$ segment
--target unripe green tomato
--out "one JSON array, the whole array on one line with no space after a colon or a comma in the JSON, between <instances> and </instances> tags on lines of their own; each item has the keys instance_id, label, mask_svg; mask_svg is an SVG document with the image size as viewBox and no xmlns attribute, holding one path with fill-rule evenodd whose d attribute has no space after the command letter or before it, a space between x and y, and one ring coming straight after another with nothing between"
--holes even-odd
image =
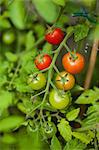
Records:
<instances>
[{"instance_id":1,"label":"unripe green tomato","mask_svg":"<svg viewBox=\"0 0 99 150\"><path fill-rule=\"evenodd\" d=\"M70 99L69 101L69 97L67 93L61 93L61 94L57 92L57 91L53 89L50 93L49 96L49 101L52 106L57 109L63 109L67 106L68 106Z\"/></svg>"},{"instance_id":2,"label":"unripe green tomato","mask_svg":"<svg viewBox=\"0 0 99 150\"><path fill-rule=\"evenodd\" d=\"M42 73L38 73L40 74L37 74L34 78L33 75L30 75L29 80L28 78L28 83L30 87L34 90L39 90L43 88L46 84L46 78L44 74Z\"/></svg>"},{"instance_id":3,"label":"unripe green tomato","mask_svg":"<svg viewBox=\"0 0 99 150\"><path fill-rule=\"evenodd\" d=\"M3 32L3 36L2 39L5 44L9 45L13 43L15 39L15 35L13 31L8 31L4 33Z\"/></svg>"},{"instance_id":4,"label":"unripe green tomato","mask_svg":"<svg viewBox=\"0 0 99 150\"><path fill-rule=\"evenodd\" d=\"M46 137L48 139L52 137L54 136L52 135L55 135L57 131L55 124L52 122L48 122L50 121L46 122L43 124L42 125L40 130L42 135Z\"/></svg>"}]
</instances>

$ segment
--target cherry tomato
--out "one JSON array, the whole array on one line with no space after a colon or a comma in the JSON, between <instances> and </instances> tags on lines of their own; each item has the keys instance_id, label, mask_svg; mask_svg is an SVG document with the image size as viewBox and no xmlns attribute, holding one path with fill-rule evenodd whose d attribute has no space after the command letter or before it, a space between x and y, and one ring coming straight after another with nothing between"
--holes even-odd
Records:
<instances>
[{"instance_id":1,"label":"cherry tomato","mask_svg":"<svg viewBox=\"0 0 99 150\"><path fill-rule=\"evenodd\" d=\"M46 54L44 55L41 54L37 56L35 60L35 64L38 69L41 70L45 69L49 67L52 61L52 59L50 55Z\"/></svg>"},{"instance_id":2,"label":"cherry tomato","mask_svg":"<svg viewBox=\"0 0 99 150\"><path fill-rule=\"evenodd\" d=\"M43 88L46 84L46 79L43 73L40 73L35 76L31 75L30 76L28 80L28 83L30 87L34 90L39 90Z\"/></svg>"},{"instance_id":3,"label":"cherry tomato","mask_svg":"<svg viewBox=\"0 0 99 150\"><path fill-rule=\"evenodd\" d=\"M55 28L53 31L49 32L45 35L45 40L49 43L55 45L57 45L61 43L64 37L64 35L63 31L59 28Z\"/></svg>"},{"instance_id":4,"label":"cherry tomato","mask_svg":"<svg viewBox=\"0 0 99 150\"><path fill-rule=\"evenodd\" d=\"M4 43L10 45L8 44L12 44L13 43L15 39L15 35L13 31L8 31L4 33L2 38Z\"/></svg>"},{"instance_id":5,"label":"cherry tomato","mask_svg":"<svg viewBox=\"0 0 99 150\"><path fill-rule=\"evenodd\" d=\"M44 125L43 123L41 129L40 130L42 135L48 138L48 139L52 137L54 136L52 135L55 135L57 131L55 124L53 122L47 121L49 122L45 122Z\"/></svg>"},{"instance_id":6,"label":"cherry tomato","mask_svg":"<svg viewBox=\"0 0 99 150\"><path fill-rule=\"evenodd\" d=\"M65 71L61 71L63 72L60 72L60 74L56 76L55 83L56 83L56 87L59 89L64 90L68 90L72 89L75 83L75 79L74 76L69 73Z\"/></svg>"},{"instance_id":7,"label":"cherry tomato","mask_svg":"<svg viewBox=\"0 0 99 150\"><path fill-rule=\"evenodd\" d=\"M67 53L63 56L62 61L62 62L64 69L67 69L65 70L72 74L76 74L81 72L83 70L85 63L85 61L84 56L79 53L77 53L75 54L76 58L77 59L73 59L70 53Z\"/></svg>"},{"instance_id":8,"label":"cherry tomato","mask_svg":"<svg viewBox=\"0 0 99 150\"><path fill-rule=\"evenodd\" d=\"M67 93L63 93L63 91L61 91L58 93L57 91L53 89L50 93L49 96L49 101L52 106L57 109L64 109L69 103L69 97ZM60 93L61 92L61 95Z\"/></svg>"}]
</instances>

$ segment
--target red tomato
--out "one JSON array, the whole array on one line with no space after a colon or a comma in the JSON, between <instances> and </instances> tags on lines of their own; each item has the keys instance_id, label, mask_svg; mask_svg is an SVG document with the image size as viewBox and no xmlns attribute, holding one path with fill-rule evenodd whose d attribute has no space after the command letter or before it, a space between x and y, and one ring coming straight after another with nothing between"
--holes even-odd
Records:
<instances>
[{"instance_id":1,"label":"red tomato","mask_svg":"<svg viewBox=\"0 0 99 150\"><path fill-rule=\"evenodd\" d=\"M51 55L50 57L48 54L44 54L44 55L41 54L37 56L35 60L35 64L38 69L41 70L45 69L49 67L52 61Z\"/></svg>"},{"instance_id":2,"label":"red tomato","mask_svg":"<svg viewBox=\"0 0 99 150\"><path fill-rule=\"evenodd\" d=\"M52 32L48 32L45 36L45 40L49 43L55 45L57 45L61 43L64 37L64 35L63 31L59 28L55 28Z\"/></svg>"},{"instance_id":3,"label":"red tomato","mask_svg":"<svg viewBox=\"0 0 99 150\"><path fill-rule=\"evenodd\" d=\"M72 74L76 74L81 72L83 70L85 63L85 61L84 56L79 53L77 53L74 55L78 58L74 59L73 58L70 53L66 53L63 57L62 59L62 63L65 70Z\"/></svg>"}]
</instances>

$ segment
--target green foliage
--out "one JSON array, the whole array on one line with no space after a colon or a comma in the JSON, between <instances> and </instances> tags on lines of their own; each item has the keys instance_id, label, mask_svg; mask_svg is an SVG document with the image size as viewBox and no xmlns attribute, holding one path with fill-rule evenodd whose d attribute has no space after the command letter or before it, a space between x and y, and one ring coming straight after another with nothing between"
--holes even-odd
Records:
<instances>
[{"instance_id":1,"label":"green foliage","mask_svg":"<svg viewBox=\"0 0 99 150\"><path fill-rule=\"evenodd\" d=\"M56 4L61 6L65 6L65 0L51 0Z\"/></svg>"},{"instance_id":2,"label":"green foliage","mask_svg":"<svg viewBox=\"0 0 99 150\"><path fill-rule=\"evenodd\" d=\"M86 146L85 144L80 142L80 141L76 139L72 139L71 141L67 142L67 143L63 150L85 150Z\"/></svg>"},{"instance_id":3,"label":"green foliage","mask_svg":"<svg viewBox=\"0 0 99 150\"><path fill-rule=\"evenodd\" d=\"M74 34L74 38L75 42L77 42L83 39L88 35L89 29L88 25L82 24L78 24L80 25L77 25L73 28L75 29Z\"/></svg>"},{"instance_id":4,"label":"green foliage","mask_svg":"<svg viewBox=\"0 0 99 150\"><path fill-rule=\"evenodd\" d=\"M64 119L63 118L57 126L58 126L58 129L61 135L66 141L70 141L72 137L72 133L71 128L68 122Z\"/></svg>"},{"instance_id":5,"label":"green foliage","mask_svg":"<svg viewBox=\"0 0 99 150\"><path fill-rule=\"evenodd\" d=\"M7 91L2 91L4 90L0 91L0 113L3 113L1 112L8 108L8 106L10 106L11 105L13 101L11 100L13 100L12 97L12 93Z\"/></svg>"},{"instance_id":6,"label":"green foliage","mask_svg":"<svg viewBox=\"0 0 99 150\"><path fill-rule=\"evenodd\" d=\"M11 20L16 27L20 29L24 29L25 25L25 10L24 1L17 0L13 0L9 5L8 10L9 8L9 16Z\"/></svg>"},{"instance_id":7,"label":"green foliage","mask_svg":"<svg viewBox=\"0 0 99 150\"><path fill-rule=\"evenodd\" d=\"M76 109L75 109L71 111L66 114L66 117L68 121L72 121L76 119L77 118L80 111L80 109L78 108Z\"/></svg>"},{"instance_id":8,"label":"green foliage","mask_svg":"<svg viewBox=\"0 0 99 150\"><path fill-rule=\"evenodd\" d=\"M89 135L87 131L87 133L76 132L72 132L72 135L78 139L82 141L81 142L85 143L86 144L90 143L92 139L94 136L93 132L90 136L90 133ZM91 132L91 131L90 130L90 132Z\"/></svg>"},{"instance_id":9,"label":"green foliage","mask_svg":"<svg viewBox=\"0 0 99 150\"><path fill-rule=\"evenodd\" d=\"M6 19L0 16L0 30L2 30L7 29L11 27L10 22Z\"/></svg>"},{"instance_id":10,"label":"green foliage","mask_svg":"<svg viewBox=\"0 0 99 150\"><path fill-rule=\"evenodd\" d=\"M68 0L33 0L29 1L25 0L1 0L0 3L1 4L0 9L1 12L0 17L0 150L28 150L26 149L40 150L91 150L95 148L93 143L95 140L99 142L99 132L98 128L99 124L99 88L95 87L92 89L84 90L83 86L76 82L75 86L70 91L66 91L68 94L70 101L69 106L61 110L58 110L52 107L49 102L49 94L53 87L60 93L61 93L54 85L55 78L58 71L55 71L55 66L51 65L50 69L41 71L38 70L34 62L35 59L38 54L47 54L51 55L52 59L52 64L56 65L59 70L63 70L61 60L61 58L65 52L64 46L62 45L64 41L58 45L54 46L45 41L44 37L48 30L56 27L60 27L64 31L64 35L67 39L68 47L70 44L71 49L79 45L82 39L88 39L89 31L93 34L91 40L98 39L99 31L98 26L93 25L90 21L85 19L81 17L77 18L72 16L72 14L81 11L82 6L88 8L90 4L84 1L78 4L78 1ZM37 91L32 90L29 86L27 81L31 73L35 79L37 74L42 72L45 75L47 82L46 86L42 89ZM11 44L7 45L4 43L3 38L4 33L11 31L15 34L15 38ZM98 58L97 60L96 67L94 71L92 85L90 87L98 85ZM80 108L79 110L80 104L88 104L83 118L80 118ZM54 128L55 132L51 136L50 133L52 130L52 126L47 124L49 122L54 124ZM89 52L87 57L87 54L85 54L86 59L89 59ZM76 123L79 123L81 127L75 126ZM91 15L92 11L88 9L88 13ZM75 75L77 81L80 75ZM72 44L72 40L79 43ZM93 43L89 43L90 47ZM59 59L55 59L57 55ZM49 27L50 26L47 30L47 23ZM82 51L85 48L81 47ZM98 22L98 17L96 17L96 18ZM80 76L83 76L82 72ZM41 133L41 129L43 130Z\"/></svg>"},{"instance_id":11,"label":"green foliage","mask_svg":"<svg viewBox=\"0 0 99 150\"><path fill-rule=\"evenodd\" d=\"M56 136L54 135L51 141L51 147L50 145L51 150L62 150L61 144L60 143Z\"/></svg>"},{"instance_id":12,"label":"green foliage","mask_svg":"<svg viewBox=\"0 0 99 150\"><path fill-rule=\"evenodd\" d=\"M55 5L52 1L46 0L32 0L32 1L36 8L39 14L49 23L53 23L54 22L58 15L57 11L58 13L59 11L59 7Z\"/></svg>"},{"instance_id":13,"label":"green foliage","mask_svg":"<svg viewBox=\"0 0 99 150\"><path fill-rule=\"evenodd\" d=\"M94 90L91 89L87 90L78 97L76 101L77 104L91 104L98 100L99 100L99 88L96 88L95 86Z\"/></svg>"},{"instance_id":14,"label":"green foliage","mask_svg":"<svg viewBox=\"0 0 99 150\"><path fill-rule=\"evenodd\" d=\"M24 118L20 116L16 116L12 115L14 116L10 116L1 120L0 121L0 133L2 130L2 132L6 131L4 132L9 131L12 129L14 129L20 126L21 124L22 122L23 124Z\"/></svg>"}]
</instances>

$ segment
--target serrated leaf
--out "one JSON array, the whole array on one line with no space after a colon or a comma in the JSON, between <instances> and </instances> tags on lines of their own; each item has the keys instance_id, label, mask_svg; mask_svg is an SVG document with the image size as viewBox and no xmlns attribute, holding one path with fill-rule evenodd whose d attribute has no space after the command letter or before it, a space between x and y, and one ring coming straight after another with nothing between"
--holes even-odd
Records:
<instances>
[{"instance_id":1,"label":"serrated leaf","mask_svg":"<svg viewBox=\"0 0 99 150\"><path fill-rule=\"evenodd\" d=\"M67 142L67 143L63 150L84 150L86 147L86 145L78 140L79 139L72 139L71 141Z\"/></svg>"},{"instance_id":2,"label":"serrated leaf","mask_svg":"<svg viewBox=\"0 0 99 150\"><path fill-rule=\"evenodd\" d=\"M53 1L45 0L32 0L33 4L33 6L34 4L37 10L41 17L42 16L47 22L52 23L56 20L56 19L59 13L59 7L52 2Z\"/></svg>"},{"instance_id":3,"label":"serrated leaf","mask_svg":"<svg viewBox=\"0 0 99 150\"><path fill-rule=\"evenodd\" d=\"M61 136L67 141L71 140L72 136L72 133L71 128L69 124L65 119L61 119L60 123L56 126L58 126L58 130L59 130Z\"/></svg>"},{"instance_id":4,"label":"serrated leaf","mask_svg":"<svg viewBox=\"0 0 99 150\"><path fill-rule=\"evenodd\" d=\"M66 117L68 121L72 121L76 119L77 118L80 111L80 108L76 108L78 109L75 109L71 111L66 114Z\"/></svg>"},{"instance_id":5,"label":"serrated leaf","mask_svg":"<svg viewBox=\"0 0 99 150\"><path fill-rule=\"evenodd\" d=\"M12 115L14 116L10 116L1 120L0 121L0 132L5 132L15 128L21 125L21 124L24 120L24 118L20 116L16 116Z\"/></svg>"},{"instance_id":6,"label":"serrated leaf","mask_svg":"<svg viewBox=\"0 0 99 150\"><path fill-rule=\"evenodd\" d=\"M61 6L65 6L65 4L66 0L51 0L56 4Z\"/></svg>"},{"instance_id":7,"label":"serrated leaf","mask_svg":"<svg viewBox=\"0 0 99 150\"><path fill-rule=\"evenodd\" d=\"M94 90L90 89L87 90L80 95L77 99L75 103L80 104L91 104L98 100L99 100L99 88L94 88Z\"/></svg>"},{"instance_id":8,"label":"serrated leaf","mask_svg":"<svg viewBox=\"0 0 99 150\"><path fill-rule=\"evenodd\" d=\"M76 25L74 28L74 38L75 42L77 42L83 39L87 36L89 31L89 27L87 25L83 24L78 24L80 25Z\"/></svg>"},{"instance_id":9,"label":"serrated leaf","mask_svg":"<svg viewBox=\"0 0 99 150\"><path fill-rule=\"evenodd\" d=\"M0 91L0 112L1 112L7 108L12 104L12 93L11 93L7 91Z\"/></svg>"},{"instance_id":10,"label":"serrated leaf","mask_svg":"<svg viewBox=\"0 0 99 150\"><path fill-rule=\"evenodd\" d=\"M53 150L62 150L61 144L60 143L57 137L54 135L51 141L50 149Z\"/></svg>"},{"instance_id":11,"label":"serrated leaf","mask_svg":"<svg viewBox=\"0 0 99 150\"><path fill-rule=\"evenodd\" d=\"M72 135L76 138L80 140L82 142L86 144L90 143L91 141L90 136L88 136L88 134L80 132L72 132Z\"/></svg>"}]
</instances>

